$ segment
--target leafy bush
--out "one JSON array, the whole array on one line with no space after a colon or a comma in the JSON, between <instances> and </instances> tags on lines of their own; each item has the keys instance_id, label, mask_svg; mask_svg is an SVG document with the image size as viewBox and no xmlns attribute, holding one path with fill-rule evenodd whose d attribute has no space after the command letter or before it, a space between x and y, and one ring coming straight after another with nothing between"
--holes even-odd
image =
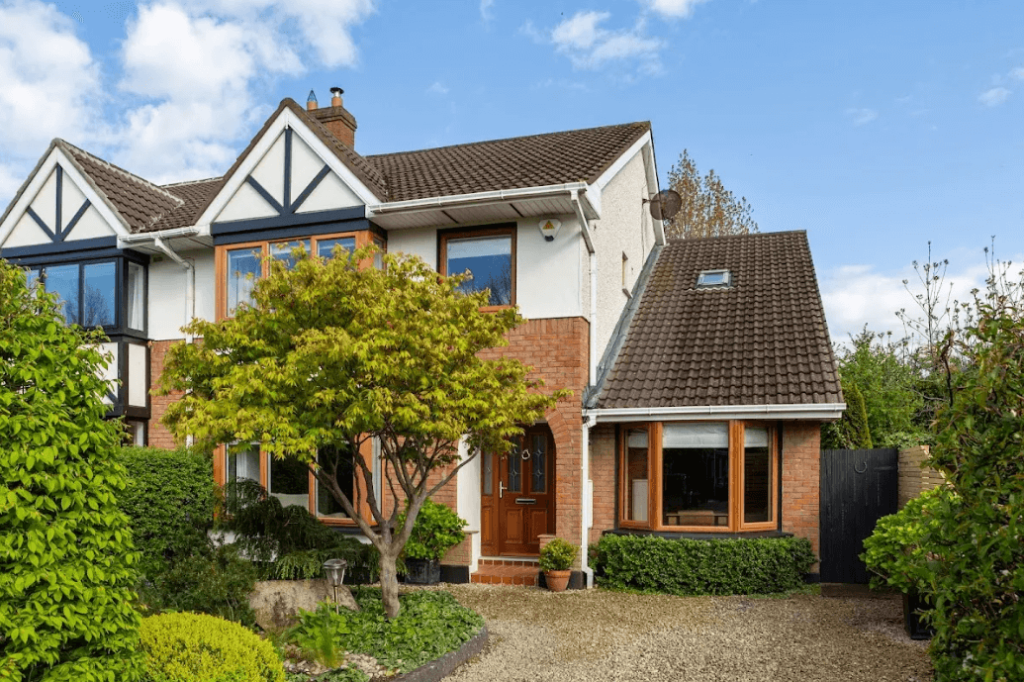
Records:
<instances>
[{"instance_id":1,"label":"leafy bush","mask_svg":"<svg viewBox=\"0 0 1024 682\"><path fill-rule=\"evenodd\" d=\"M904 592L925 592L932 572L927 551L922 543L929 533L933 532L939 522L935 515L937 507L954 501L953 493L949 488L941 487L923 493L918 497L908 502L898 513L880 518L871 536L864 540L865 553L861 555L868 569L875 574L871 578L871 587L889 586Z\"/></svg>"},{"instance_id":2,"label":"leafy bush","mask_svg":"<svg viewBox=\"0 0 1024 682\"><path fill-rule=\"evenodd\" d=\"M357 668L352 668L346 667L326 673L316 678L317 682L368 682L370 677ZM286 674L286 682L308 682L309 676L302 673Z\"/></svg>"},{"instance_id":3,"label":"leafy bush","mask_svg":"<svg viewBox=\"0 0 1024 682\"><path fill-rule=\"evenodd\" d=\"M570 569L577 556L578 547L561 538L555 538L540 550L539 564L542 571L562 571Z\"/></svg>"},{"instance_id":4,"label":"leafy bush","mask_svg":"<svg viewBox=\"0 0 1024 682\"><path fill-rule=\"evenodd\" d=\"M921 542L935 558L926 596L934 597L930 621L935 631L930 650L939 680L1024 680L1024 551L1024 362L1024 308L996 295L978 303L978 323L969 329L962 350L964 369L950 376L954 389L952 403L936 412L937 437L930 464L943 472L958 497L955 504L942 498L934 507L935 522Z\"/></svg>"},{"instance_id":5,"label":"leafy bush","mask_svg":"<svg viewBox=\"0 0 1024 682\"><path fill-rule=\"evenodd\" d=\"M379 574L379 554L373 546L341 534L322 523L305 508L296 506L283 507L277 498L270 495L258 483L243 481L225 487L223 513L218 517L217 528L235 534L237 547L255 562L263 579L308 579L321 577L323 564L327 559L340 558L349 562L346 578L355 581L374 582Z\"/></svg>"},{"instance_id":6,"label":"leafy bush","mask_svg":"<svg viewBox=\"0 0 1024 682\"><path fill-rule=\"evenodd\" d=\"M135 544L142 554L139 568L141 575L152 578L169 569L175 560L209 552L207 532L212 526L215 494L211 457L185 449L171 451L152 448L128 447L121 450L121 458L128 471L128 484L119 498L119 507L130 517Z\"/></svg>"},{"instance_id":7,"label":"leafy bush","mask_svg":"<svg viewBox=\"0 0 1024 682\"><path fill-rule=\"evenodd\" d=\"M816 561L809 541L804 538L750 538L714 540L666 539L654 536L632 536L604 535L597 544L597 567L601 575L601 586L616 589L633 589L645 592L685 595L771 594L794 589L802 585L804 575Z\"/></svg>"},{"instance_id":8,"label":"leafy bush","mask_svg":"<svg viewBox=\"0 0 1024 682\"><path fill-rule=\"evenodd\" d=\"M0 678L7 680L137 681L142 675L142 659L138 656L139 618L133 607L138 558L133 548L128 518L118 509L117 498L126 487L125 469L113 458L121 437L120 423L104 420L109 384L102 378L109 357L98 350L105 336L67 325L55 296L27 286L24 272L0 259L0 539Z\"/></svg>"},{"instance_id":9,"label":"leafy bush","mask_svg":"<svg viewBox=\"0 0 1024 682\"><path fill-rule=\"evenodd\" d=\"M403 550L404 559L433 560L441 560L449 550L464 540L465 536L464 528L469 523L462 519L446 505L434 502L428 498L424 502L414 522L413 529ZM396 522L396 528L402 528L405 522L406 514L402 512Z\"/></svg>"},{"instance_id":10,"label":"leafy bush","mask_svg":"<svg viewBox=\"0 0 1024 682\"><path fill-rule=\"evenodd\" d=\"M315 637L315 632L329 622L336 642L342 650L374 656L382 666L403 672L407 672L460 647L480 632L484 623L482 617L461 605L449 593L437 591L417 591L400 596L401 608L399 615L389 621L385 619L384 608L379 589L369 588L355 588L353 594L362 611L356 612L343 609L337 615L332 604L322 603L315 612L301 612L299 622L291 632L294 638Z\"/></svg>"},{"instance_id":11,"label":"leafy bush","mask_svg":"<svg viewBox=\"0 0 1024 682\"><path fill-rule=\"evenodd\" d=\"M146 668L152 682L285 682L283 666L272 645L239 625L212 616L189 613L175 613L149 617L143 620L141 630L142 647L146 656Z\"/></svg>"},{"instance_id":12,"label":"leafy bush","mask_svg":"<svg viewBox=\"0 0 1024 682\"><path fill-rule=\"evenodd\" d=\"M248 598L258 578L258 571L251 562L238 556L237 550L230 546L218 548L210 557L196 555L180 561L169 570L155 578L151 588L142 592L143 603L152 611L171 610L210 614L249 626L255 623L255 615L249 604Z\"/></svg>"}]
</instances>

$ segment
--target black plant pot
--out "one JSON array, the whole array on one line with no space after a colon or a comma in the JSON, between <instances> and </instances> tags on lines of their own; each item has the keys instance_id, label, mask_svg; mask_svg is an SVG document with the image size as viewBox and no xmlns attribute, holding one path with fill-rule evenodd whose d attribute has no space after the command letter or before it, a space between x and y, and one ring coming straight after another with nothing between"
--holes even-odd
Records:
<instances>
[{"instance_id":1,"label":"black plant pot","mask_svg":"<svg viewBox=\"0 0 1024 682\"><path fill-rule=\"evenodd\" d=\"M912 640L929 640L934 634L934 630L922 620L920 611L930 609L931 605L915 591L903 594L903 606L905 631Z\"/></svg>"},{"instance_id":2,"label":"black plant pot","mask_svg":"<svg viewBox=\"0 0 1024 682\"><path fill-rule=\"evenodd\" d=\"M410 584L432 585L440 582L440 560L405 559L407 573L405 577L405 583Z\"/></svg>"}]
</instances>

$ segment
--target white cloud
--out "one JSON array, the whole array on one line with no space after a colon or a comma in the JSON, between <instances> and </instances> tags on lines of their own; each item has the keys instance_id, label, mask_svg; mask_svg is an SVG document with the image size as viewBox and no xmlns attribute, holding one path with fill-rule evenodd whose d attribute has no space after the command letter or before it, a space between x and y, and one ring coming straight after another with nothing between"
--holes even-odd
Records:
<instances>
[{"instance_id":1,"label":"white cloud","mask_svg":"<svg viewBox=\"0 0 1024 682\"><path fill-rule=\"evenodd\" d=\"M846 114L851 120L854 126L861 126L871 122L878 118L878 111L868 108L851 108L846 110Z\"/></svg>"},{"instance_id":2,"label":"white cloud","mask_svg":"<svg viewBox=\"0 0 1024 682\"><path fill-rule=\"evenodd\" d=\"M977 99L980 103L988 107L994 107L1006 102L1012 91L1002 87L996 87L982 93Z\"/></svg>"},{"instance_id":3,"label":"white cloud","mask_svg":"<svg viewBox=\"0 0 1024 682\"><path fill-rule=\"evenodd\" d=\"M493 19L493 14L492 10L496 0L481 0L480 2L479 9L481 17L486 23Z\"/></svg>"},{"instance_id":4,"label":"white cloud","mask_svg":"<svg viewBox=\"0 0 1024 682\"><path fill-rule=\"evenodd\" d=\"M615 31L606 29L600 26L612 16L609 12L581 11L552 28L548 37L538 33L529 22L520 30L536 39L547 40L555 45L557 51L568 56L575 68L582 69L599 69L612 62L633 61L639 62L641 71L648 73L656 73L660 71L659 51L665 46L662 40L646 36L644 21L639 21L633 29Z\"/></svg>"},{"instance_id":5,"label":"white cloud","mask_svg":"<svg viewBox=\"0 0 1024 682\"><path fill-rule=\"evenodd\" d=\"M439 81L435 81L427 90L428 93L442 95L448 94L450 92L450 88L449 88Z\"/></svg>"},{"instance_id":6,"label":"white cloud","mask_svg":"<svg viewBox=\"0 0 1024 682\"><path fill-rule=\"evenodd\" d=\"M666 17L681 18L687 18L691 16L696 6L709 0L646 0L646 4L654 11Z\"/></svg>"},{"instance_id":7,"label":"white cloud","mask_svg":"<svg viewBox=\"0 0 1024 682\"><path fill-rule=\"evenodd\" d=\"M1012 69L1009 73L1010 77L1019 80L1024 80L1024 66L1023 66Z\"/></svg>"}]
</instances>

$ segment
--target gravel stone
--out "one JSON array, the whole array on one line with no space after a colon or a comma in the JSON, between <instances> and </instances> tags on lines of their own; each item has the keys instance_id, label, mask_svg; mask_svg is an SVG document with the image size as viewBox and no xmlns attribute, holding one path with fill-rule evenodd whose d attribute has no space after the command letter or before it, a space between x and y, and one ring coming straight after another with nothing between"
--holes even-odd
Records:
<instances>
[{"instance_id":1,"label":"gravel stone","mask_svg":"<svg viewBox=\"0 0 1024 682\"><path fill-rule=\"evenodd\" d=\"M471 584L445 586L460 602L484 615L492 637L486 650L447 678L453 682L548 681L569 682L578 680L742 682L799 681L930 682L933 678L926 643L910 640L902 631L902 607L899 599L827 599L817 595L801 595L785 598L722 597L680 597L612 592L598 589L555 594L542 589Z\"/></svg>"}]
</instances>

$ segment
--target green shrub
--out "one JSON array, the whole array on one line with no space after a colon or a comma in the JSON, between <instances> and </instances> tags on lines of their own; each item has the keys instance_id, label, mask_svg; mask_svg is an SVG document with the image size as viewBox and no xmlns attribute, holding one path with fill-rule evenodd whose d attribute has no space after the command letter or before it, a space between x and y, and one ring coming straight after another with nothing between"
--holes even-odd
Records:
<instances>
[{"instance_id":1,"label":"green shrub","mask_svg":"<svg viewBox=\"0 0 1024 682\"><path fill-rule=\"evenodd\" d=\"M417 515L409 538L403 549L404 559L431 560L441 560L449 550L464 540L465 536L464 528L469 523L462 519L446 505L434 502L428 498L424 502ZM396 521L396 527L400 528L404 525L406 516L404 511Z\"/></svg>"},{"instance_id":2,"label":"green shrub","mask_svg":"<svg viewBox=\"0 0 1024 682\"><path fill-rule=\"evenodd\" d=\"M151 611L173 610L209 614L250 626L255 623L255 615L249 604L248 598L258 578L257 568L249 561L238 556L237 550L232 545L216 549L212 556L193 556L178 562L169 570L155 578L151 588L142 593L143 601Z\"/></svg>"},{"instance_id":3,"label":"green shrub","mask_svg":"<svg viewBox=\"0 0 1024 682\"><path fill-rule=\"evenodd\" d=\"M604 535L597 544L597 561L602 587L639 590L644 592L689 595L768 594L792 590L802 585L804 576L816 561L808 539L800 538L750 538L714 540L666 539L654 536L632 536Z\"/></svg>"},{"instance_id":4,"label":"green shrub","mask_svg":"<svg viewBox=\"0 0 1024 682\"><path fill-rule=\"evenodd\" d=\"M146 666L151 682L285 682L283 666L272 645L239 625L208 615L188 613L174 613L149 617L143 620L141 628L141 644L146 657Z\"/></svg>"},{"instance_id":5,"label":"green shrub","mask_svg":"<svg viewBox=\"0 0 1024 682\"><path fill-rule=\"evenodd\" d=\"M129 447L121 450L121 458L128 471L128 484L119 498L119 506L130 518L136 547L141 553L140 572L144 577L152 578L169 569L177 559L208 553L209 545L207 534L213 523L215 485L211 457L184 449L170 451L153 448Z\"/></svg>"},{"instance_id":6,"label":"green shrub","mask_svg":"<svg viewBox=\"0 0 1024 682\"><path fill-rule=\"evenodd\" d=\"M139 617L133 608L138 558L133 548L128 518L118 509L117 498L126 486L125 470L113 457L121 440L121 424L103 419L108 407L102 402L111 386L102 378L108 358L98 349L105 336L66 325L55 296L27 286L24 272L0 259L0 601L0 679L37 682L113 680L134 682L142 676L142 661L138 655Z\"/></svg>"},{"instance_id":7,"label":"green shrub","mask_svg":"<svg viewBox=\"0 0 1024 682\"><path fill-rule=\"evenodd\" d=\"M545 572L550 571L562 571L570 569L577 556L578 547L561 538L555 538L541 549L539 559L540 569Z\"/></svg>"},{"instance_id":8,"label":"green shrub","mask_svg":"<svg viewBox=\"0 0 1024 682\"><path fill-rule=\"evenodd\" d=\"M940 521L934 516L938 506L955 500L952 491L944 486L926 492L906 504L898 513L880 518L873 532L864 542L865 553L861 555L868 569L875 574L871 578L871 587L889 586L904 592L925 592L933 569L929 565L928 553L922 542Z\"/></svg>"},{"instance_id":9,"label":"green shrub","mask_svg":"<svg viewBox=\"0 0 1024 682\"><path fill-rule=\"evenodd\" d=\"M380 590L372 588L355 588L353 594L362 611L356 612L343 609L336 615L333 604L322 603L315 612L301 612L299 622L291 632L292 638L315 638L317 630L329 626L341 650L374 656L382 666L404 672L412 670L449 652L456 650L480 632L484 624L481 616L462 606L449 593L437 591L417 591L400 596L401 609L399 615L390 621L385 619Z\"/></svg>"}]
</instances>

